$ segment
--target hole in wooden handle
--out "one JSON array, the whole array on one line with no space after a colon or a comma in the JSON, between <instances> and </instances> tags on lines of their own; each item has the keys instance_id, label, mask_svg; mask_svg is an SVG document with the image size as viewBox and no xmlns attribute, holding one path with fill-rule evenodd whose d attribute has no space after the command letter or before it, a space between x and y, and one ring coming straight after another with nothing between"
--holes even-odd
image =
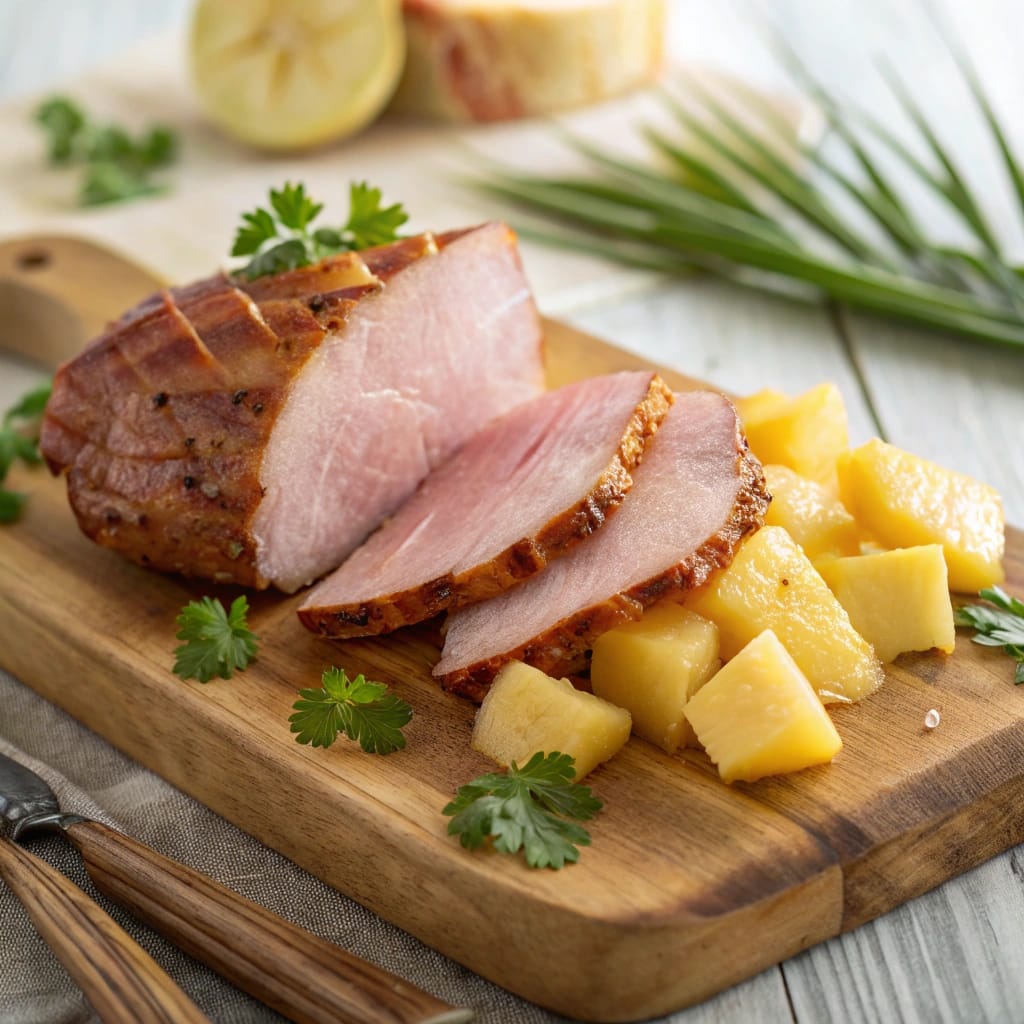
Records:
<instances>
[{"instance_id":1,"label":"hole in wooden handle","mask_svg":"<svg viewBox=\"0 0 1024 1024\"><path fill-rule=\"evenodd\" d=\"M39 248L25 250L16 256L16 265L20 270L31 271L42 269L48 266L51 262L51 253L45 249Z\"/></svg>"}]
</instances>

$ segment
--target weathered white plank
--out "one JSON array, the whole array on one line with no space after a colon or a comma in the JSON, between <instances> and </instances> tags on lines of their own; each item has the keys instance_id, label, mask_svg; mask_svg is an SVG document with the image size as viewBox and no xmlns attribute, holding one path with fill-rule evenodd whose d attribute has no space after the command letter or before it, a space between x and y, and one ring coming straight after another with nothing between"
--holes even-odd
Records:
<instances>
[{"instance_id":1,"label":"weathered white plank","mask_svg":"<svg viewBox=\"0 0 1024 1024\"><path fill-rule=\"evenodd\" d=\"M849 410L851 435L857 442L877 432L856 376L837 337L833 321L823 309L746 291L705 275L668 283L646 294L605 306L579 309L566 318L575 325L627 349L738 394L746 394L768 386L794 394L827 379L837 382Z\"/></svg>"}]
</instances>

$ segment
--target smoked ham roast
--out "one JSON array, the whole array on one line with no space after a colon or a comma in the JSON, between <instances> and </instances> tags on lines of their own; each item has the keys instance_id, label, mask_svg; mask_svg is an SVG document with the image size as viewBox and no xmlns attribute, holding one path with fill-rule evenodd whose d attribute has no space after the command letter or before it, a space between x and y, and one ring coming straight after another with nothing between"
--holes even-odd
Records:
<instances>
[{"instance_id":1,"label":"smoked ham roast","mask_svg":"<svg viewBox=\"0 0 1024 1024\"><path fill-rule=\"evenodd\" d=\"M656 374L639 371L587 379L541 395L494 420L429 477L398 512L310 593L298 613L311 630L334 638L381 634L425 619L441 611L494 596L539 571L603 525L621 503L632 483L632 473L669 408L672 393Z\"/></svg>"},{"instance_id":2,"label":"smoked ham roast","mask_svg":"<svg viewBox=\"0 0 1024 1024\"><path fill-rule=\"evenodd\" d=\"M442 236L423 235L253 282L222 276L157 294L126 314L56 375L42 430L41 449L53 472L67 472L69 499L82 530L96 541L152 568L225 582L292 591L333 569L412 494L422 479L493 418L537 394L543 387L541 327L509 227L494 223Z\"/></svg>"},{"instance_id":3,"label":"smoked ham roast","mask_svg":"<svg viewBox=\"0 0 1024 1024\"><path fill-rule=\"evenodd\" d=\"M748 451L734 407L725 397L708 391L679 394L635 472L634 485L617 512L602 529L534 577L496 597L452 613L448 620L442 658L433 671L446 689L481 701L499 667L516 658L552 674L562 673L602 632L636 617L657 600L700 586L715 569L729 564L741 539L762 525L769 501L760 464Z\"/></svg>"},{"instance_id":4,"label":"smoked ham roast","mask_svg":"<svg viewBox=\"0 0 1024 1024\"><path fill-rule=\"evenodd\" d=\"M543 115L599 101L652 81L662 66L667 8L667 0L403 0L407 47L404 74L393 102L396 109L461 121L494 121Z\"/></svg>"}]
</instances>

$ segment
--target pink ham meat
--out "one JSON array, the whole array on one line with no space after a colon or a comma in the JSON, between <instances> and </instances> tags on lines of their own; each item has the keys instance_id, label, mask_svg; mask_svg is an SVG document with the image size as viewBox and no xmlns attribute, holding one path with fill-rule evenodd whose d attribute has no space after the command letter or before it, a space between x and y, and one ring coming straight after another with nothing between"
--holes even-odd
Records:
<instances>
[{"instance_id":1,"label":"pink ham meat","mask_svg":"<svg viewBox=\"0 0 1024 1024\"><path fill-rule=\"evenodd\" d=\"M634 487L608 525L536 576L491 600L462 609L449 617L442 657L433 672L447 690L481 701L500 666L518 658L547 672L560 673L603 632L639 615L658 599L702 585L714 569L728 565L742 537L761 526L769 502L760 465L748 451L733 405L724 397L708 391L679 394L635 473Z\"/></svg>"},{"instance_id":2,"label":"pink ham meat","mask_svg":"<svg viewBox=\"0 0 1024 1024\"><path fill-rule=\"evenodd\" d=\"M493 596L535 573L600 527L623 500L647 443L668 411L672 395L658 376L650 372L631 372L589 379L540 396L495 420L427 479L411 500L327 579L313 590L299 611L300 620L311 630L334 638L379 634L424 620L441 611Z\"/></svg>"},{"instance_id":3,"label":"pink ham meat","mask_svg":"<svg viewBox=\"0 0 1024 1024\"><path fill-rule=\"evenodd\" d=\"M496 223L444 235L425 235L252 282L221 276L153 296L122 317L80 355L59 369L42 429L41 449L54 472L66 471L70 503L86 535L150 567L226 582L291 591L333 569L413 493L420 481L493 417L536 395L543 387L541 328L510 229Z\"/></svg>"}]
</instances>

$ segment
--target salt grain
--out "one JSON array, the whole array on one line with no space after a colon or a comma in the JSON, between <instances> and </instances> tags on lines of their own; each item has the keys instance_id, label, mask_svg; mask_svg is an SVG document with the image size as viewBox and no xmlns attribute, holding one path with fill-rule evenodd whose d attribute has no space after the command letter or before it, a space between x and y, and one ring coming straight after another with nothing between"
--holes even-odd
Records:
<instances>
[{"instance_id":1,"label":"salt grain","mask_svg":"<svg viewBox=\"0 0 1024 1024\"><path fill-rule=\"evenodd\" d=\"M926 714L924 720L924 727L928 730L933 730L939 725L941 720L939 710L932 708Z\"/></svg>"}]
</instances>

